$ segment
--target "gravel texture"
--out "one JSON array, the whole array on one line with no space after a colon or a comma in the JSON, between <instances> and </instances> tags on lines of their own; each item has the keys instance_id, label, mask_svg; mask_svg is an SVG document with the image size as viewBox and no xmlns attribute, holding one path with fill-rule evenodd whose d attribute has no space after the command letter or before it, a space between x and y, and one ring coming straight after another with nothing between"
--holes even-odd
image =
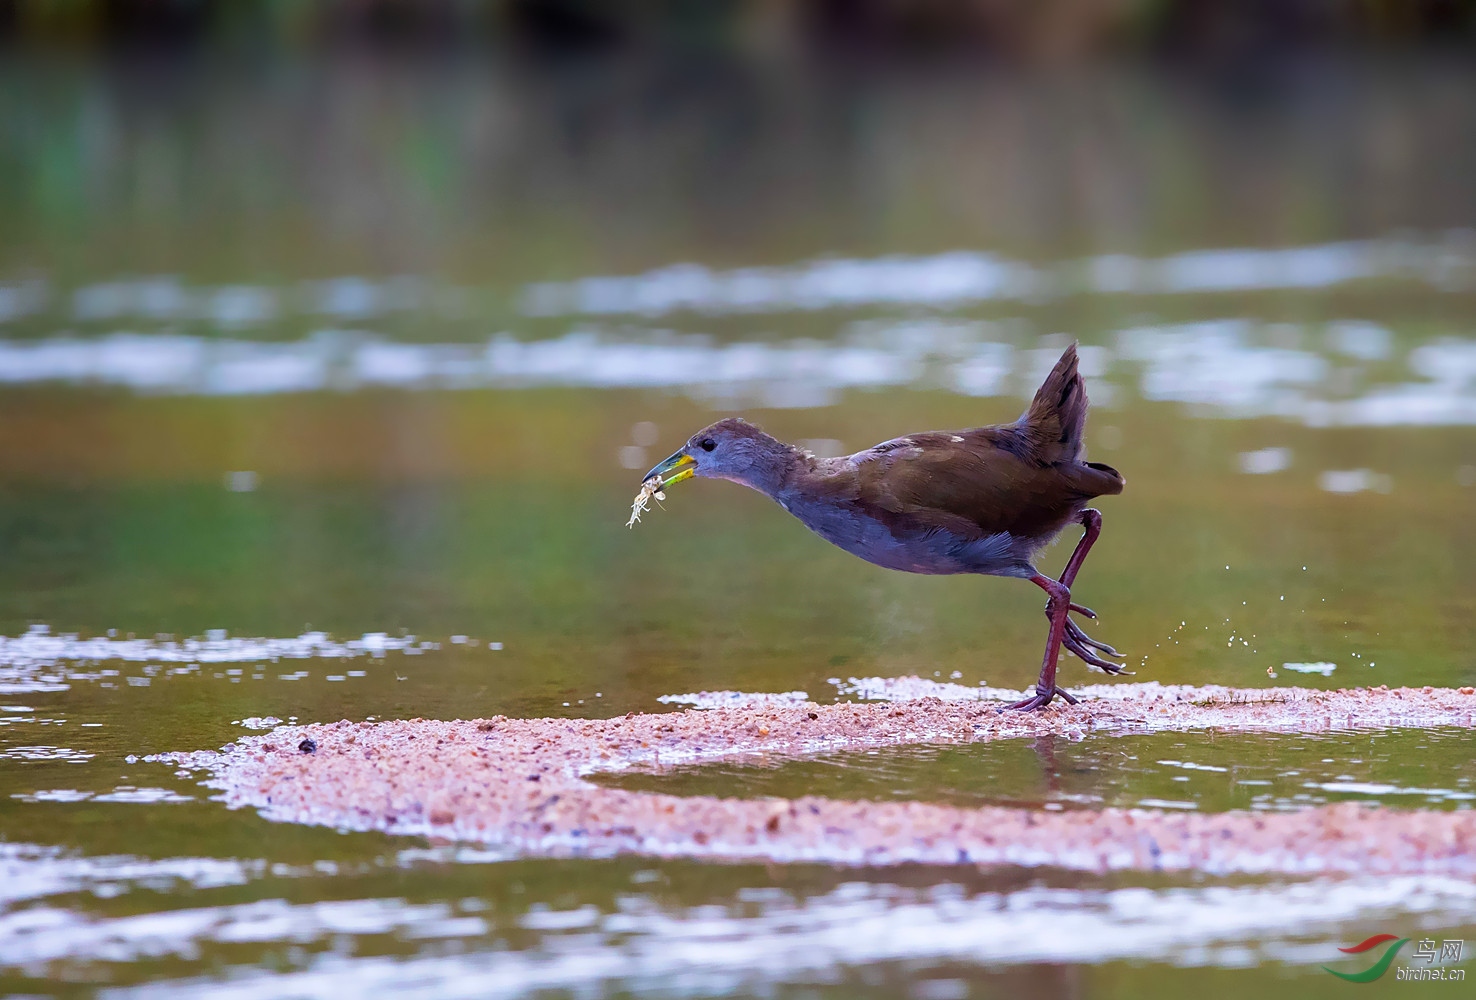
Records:
<instances>
[{"instance_id":1,"label":"gravel texture","mask_svg":"<svg viewBox=\"0 0 1476 1000\"><path fill-rule=\"evenodd\" d=\"M933 682L904 677L871 692L898 700L828 704L755 701L745 706L597 719L413 720L290 726L244 736L219 751L163 755L154 759L205 772L230 806L255 808L270 819L474 842L520 855L618 854L886 865L912 862L1045 865L1084 870L1147 869L1223 872L1441 872L1476 874L1476 811L1407 811L1342 803L1293 813L1205 813L1135 809L1060 812L994 807L968 809L920 802L849 802L811 796L795 799L734 799L674 796L601 787L584 779L591 773L760 753L797 756L844 749L1020 738L1199 729L1312 732L1339 729L1476 725L1476 689L1382 688L1329 691L1118 684L1085 689L1083 704L1031 714L999 712L997 703L920 695Z\"/></svg>"}]
</instances>

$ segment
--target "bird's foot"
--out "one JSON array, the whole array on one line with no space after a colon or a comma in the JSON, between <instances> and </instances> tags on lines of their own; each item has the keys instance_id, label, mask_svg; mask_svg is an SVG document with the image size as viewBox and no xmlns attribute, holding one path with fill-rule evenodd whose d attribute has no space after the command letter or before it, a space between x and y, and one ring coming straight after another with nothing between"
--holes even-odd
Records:
<instances>
[{"instance_id":1,"label":"bird's foot","mask_svg":"<svg viewBox=\"0 0 1476 1000\"><path fill-rule=\"evenodd\" d=\"M1035 711L1046 708L1058 694L1069 704L1074 705L1080 703L1077 698L1061 687L1055 686L1048 690L1042 690L1042 686L1036 685L1036 694L1006 706L1001 711L1015 710L1024 711Z\"/></svg>"},{"instance_id":2,"label":"bird's foot","mask_svg":"<svg viewBox=\"0 0 1476 1000\"><path fill-rule=\"evenodd\" d=\"M1068 619L1062 645L1075 656L1088 664L1099 668L1111 675L1128 674L1123 665L1102 657L1122 658L1124 655L1108 645L1091 638L1076 624Z\"/></svg>"},{"instance_id":3,"label":"bird's foot","mask_svg":"<svg viewBox=\"0 0 1476 1000\"><path fill-rule=\"evenodd\" d=\"M1062 644L1067 650L1087 664L1097 667L1110 675L1121 675L1130 673L1120 664L1104 657L1122 659L1124 655L1108 644L1093 639L1084 632L1081 627L1068 617L1066 621ZM1095 620L1097 616L1092 609L1071 602L1069 610ZM1052 615L1055 607L1054 599L1047 602L1046 614L1049 619Z\"/></svg>"},{"instance_id":4,"label":"bird's foot","mask_svg":"<svg viewBox=\"0 0 1476 1000\"><path fill-rule=\"evenodd\" d=\"M1069 604L1069 611L1075 613L1082 615L1092 620L1096 620L1098 616L1094 610L1086 606L1071 602ZM1047 601L1045 612L1048 619L1052 619L1057 605L1055 598L1051 598Z\"/></svg>"}]
</instances>

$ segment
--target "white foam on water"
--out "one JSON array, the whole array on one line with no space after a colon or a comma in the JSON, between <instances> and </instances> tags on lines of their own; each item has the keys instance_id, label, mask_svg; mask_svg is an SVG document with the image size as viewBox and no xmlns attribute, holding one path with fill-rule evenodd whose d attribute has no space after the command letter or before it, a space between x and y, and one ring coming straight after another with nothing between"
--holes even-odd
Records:
<instances>
[{"instance_id":1,"label":"white foam on water","mask_svg":"<svg viewBox=\"0 0 1476 1000\"><path fill-rule=\"evenodd\" d=\"M1287 447L1270 447L1263 449L1240 453L1238 457L1239 468L1242 472L1252 475L1266 475L1282 471L1290 467L1292 460L1292 451Z\"/></svg>"},{"instance_id":2,"label":"white foam on water","mask_svg":"<svg viewBox=\"0 0 1476 1000\"><path fill-rule=\"evenodd\" d=\"M1194 811L1199 808L1197 803L1190 801L1174 800L1149 797L1138 800L1138 806L1147 809L1163 809L1187 811Z\"/></svg>"},{"instance_id":3,"label":"white foam on water","mask_svg":"<svg viewBox=\"0 0 1476 1000\"><path fill-rule=\"evenodd\" d=\"M926 679L914 676L890 677L830 678L828 682L836 687L838 698L899 702L928 697L949 701L1012 701L1034 693L1033 687L1021 690L991 687L981 683L975 687ZM1146 704L1182 702L1201 704L1213 701L1234 702L1244 698L1245 691L1220 685L1198 685L1166 684L1156 681L1123 681L1069 686L1071 693L1084 699L1104 701L1132 701ZM1306 696L1313 688L1266 688L1264 693L1268 699ZM1331 664L1287 665L1294 670L1299 666L1312 666L1317 674ZM1426 724L1412 719L1403 724L1412 725Z\"/></svg>"},{"instance_id":4,"label":"white foam on water","mask_svg":"<svg viewBox=\"0 0 1476 1000\"><path fill-rule=\"evenodd\" d=\"M29 803L56 802L64 803L85 802L101 802L143 804L181 803L195 801L194 797L182 794L169 789L121 785L108 792L93 792L70 789L48 789L25 793L13 793L10 798Z\"/></svg>"},{"instance_id":5,"label":"white foam on water","mask_svg":"<svg viewBox=\"0 0 1476 1000\"><path fill-rule=\"evenodd\" d=\"M1393 487L1392 477L1363 468L1348 470L1326 470L1318 476L1318 486L1322 491L1337 494L1350 494L1368 491L1389 493Z\"/></svg>"},{"instance_id":6,"label":"white foam on water","mask_svg":"<svg viewBox=\"0 0 1476 1000\"><path fill-rule=\"evenodd\" d=\"M1317 674L1323 676L1331 676L1336 669L1336 663L1322 661L1316 662L1287 662L1282 664L1283 669L1306 674Z\"/></svg>"},{"instance_id":7,"label":"white foam on water","mask_svg":"<svg viewBox=\"0 0 1476 1000\"><path fill-rule=\"evenodd\" d=\"M439 306L456 294L454 289L432 289L424 279L408 276L379 279L356 276L346 276L284 288L240 283L218 286L188 286L175 274L101 281L81 287L61 298L67 318L83 324L131 319L183 322L199 320L228 330L260 326L290 315L321 315L358 321ZM0 313L0 321L44 311L55 299L44 286L34 284L0 290L0 307L18 294L16 289L31 288L29 299L21 306Z\"/></svg>"},{"instance_id":8,"label":"white foam on water","mask_svg":"<svg viewBox=\"0 0 1476 1000\"><path fill-rule=\"evenodd\" d=\"M1389 330L1377 324L1366 321L1336 321L1328 325L1328 344L1337 352L1364 361L1385 360L1392 356L1394 338Z\"/></svg>"},{"instance_id":9,"label":"white foam on water","mask_svg":"<svg viewBox=\"0 0 1476 1000\"><path fill-rule=\"evenodd\" d=\"M385 633L366 633L355 639L338 640L321 631L309 631L293 637L231 637L224 629L210 630L205 636L182 638L121 638L102 636L84 638L74 633L53 634L47 625L33 625L26 633L13 637L0 636L0 694L51 692L68 690L72 681L118 678L118 669L94 669L97 664L115 662L148 664L146 674L155 665L179 664L161 671L167 674L193 673L202 665L272 662L283 660L381 658L390 653L413 655L440 648L440 644L413 636L391 636ZM148 679L129 677L130 686Z\"/></svg>"},{"instance_id":10,"label":"white foam on water","mask_svg":"<svg viewBox=\"0 0 1476 1000\"><path fill-rule=\"evenodd\" d=\"M1159 760L1158 764L1186 770L1228 773L1229 769L1225 767L1213 765L1205 765L1187 761Z\"/></svg>"},{"instance_id":11,"label":"white foam on water","mask_svg":"<svg viewBox=\"0 0 1476 1000\"><path fill-rule=\"evenodd\" d=\"M985 251L963 249L928 255L892 255L870 258L822 258L785 265L716 270L697 263L676 263L635 275L607 275L529 284L516 297L526 315L659 316L681 311L715 315L888 306L923 306L945 309L992 301L1029 301L1075 294L1126 295L1184 295L1271 290L1312 290L1371 280L1411 281L1442 292L1476 288L1476 256L1468 233L1456 231L1419 238L1392 238L1275 248L1217 248L1193 250L1156 258L1117 253L1034 265ZM225 330L257 327L294 316L321 316L358 323L411 312L463 319L471 290L437 284L423 277L346 275L288 286L239 283L194 287L175 274L121 277L59 291L40 278L0 284L0 324L49 313L68 323L90 324L134 320L168 323L204 322ZM1380 346L1353 329L1337 341L1351 356L1374 357Z\"/></svg>"},{"instance_id":12,"label":"white foam on water","mask_svg":"<svg viewBox=\"0 0 1476 1000\"><path fill-rule=\"evenodd\" d=\"M9 908L15 903L83 892L108 898L135 887L158 890L176 882L199 889L241 885L263 874L267 867L264 861L181 857L152 859L128 855L85 856L57 847L0 841L0 903ZM68 800L57 790L57 801ZM92 795L79 791L74 795ZM6 953L0 945L0 957Z\"/></svg>"},{"instance_id":13,"label":"white foam on water","mask_svg":"<svg viewBox=\"0 0 1476 1000\"><path fill-rule=\"evenodd\" d=\"M1300 416L1311 389L1321 383L1327 372L1327 362L1318 355L1304 351L1255 345L1250 338L1256 327L1248 321L1231 319L1173 325L1131 328L1118 333L1116 345L1120 357L1144 363L1140 389L1144 399L1195 404L1236 416Z\"/></svg>"},{"instance_id":14,"label":"white foam on water","mask_svg":"<svg viewBox=\"0 0 1476 1000\"><path fill-rule=\"evenodd\" d=\"M1368 926L1398 926L1404 933L1445 931L1476 920L1476 889L1469 882L1435 878L1388 878L1166 888L1071 889L1031 886L1012 891L974 892L949 884L922 887L856 880L810 896L775 887L746 890L730 902L686 907L636 892L625 893L609 910L586 904L563 910L537 908L516 919L522 948L492 947L478 939L492 932L488 917L442 905L368 898L294 905L279 899L110 919L53 907L36 907L0 919L0 953L7 963L114 961L169 956L193 957L205 943L264 944L287 939L301 945L386 933L430 943L413 957L321 951L304 968L268 972L243 964L224 977L213 974L102 991L106 994L218 998L274 996L415 995L446 997L509 997L544 991L586 995L658 983L672 995L764 992L781 983L834 982L852 969L889 963L989 966L1050 963L1093 965L1117 961L1151 962L1180 967L1244 968L1268 961L1307 967L1338 959L1337 947L1366 935Z\"/></svg>"},{"instance_id":15,"label":"white foam on water","mask_svg":"<svg viewBox=\"0 0 1476 1000\"><path fill-rule=\"evenodd\" d=\"M806 703L810 700L807 691L796 691L773 693L753 693L734 691L716 691L662 695L656 699L659 703L688 705L700 709L748 708L770 706L787 706Z\"/></svg>"},{"instance_id":16,"label":"white foam on water","mask_svg":"<svg viewBox=\"0 0 1476 1000\"><path fill-rule=\"evenodd\" d=\"M74 763L84 763L94 758L95 754L66 747L44 746L13 746L0 749L0 760L17 760Z\"/></svg>"},{"instance_id":17,"label":"white foam on water","mask_svg":"<svg viewBox=\"0 0 1476 1000\"><path fill-rule=\"evenodd\" d=\"M366 899L293 904L281 899L266 899L240 905L169 910L127 917L95 919L75 911L37 905L0 916L0 965L29 966L60 960L125 961L168 956L193 956L201 945L208 942L236 944L313 941L332 935L397 935L422 940L456 937L481 937L488 929L483 917L456 915L449 903L411 904L399 899Z\"/></svg>"},{"instance_id":18,"label":"white foam on water","mask_svg":"<svg viewBox=\"0 0 1476 1000\"><path fill-rule=\"evenodd\" d=\"M1476 801L1476 793L1448 789L1436 788L1407 787L1393 784L1347 780L1327 782L1305 782L1302 787L1331 792L1378 797L1391 795L1408 796L1418 796L1437 801Z\"/></svg>"},{"instance_id":19,"label":"white foam on water","mask_svg":"<svg viewBox=\"0 0 1476 1000\"><path fill-rule=\"evenodd\" d=\"M65 662L93 662L112 661L210 664L310 658L351 658L412 649L435 648L435 644L421 641L415 636L391 636L385 633L366 633L358 639L336 640L324 632L310 631L287 638L231 637L223 630L211 630L204 636L177 640L100 637L83 638L73 633L53 634L46 625L33 625L26 633L15 637L0 636L0 666L49 665Z\"/></svg>"},{"instance_id":20,"label":"white foam on water","mask_svg":"<svg viewBox=\"0 0 1476 1000\"><path fill-rule=\"evenodd\" d=\"M982 684L972 687L955 683L934 681L914 676L899 677L851 677L843 681L839 678L829 678L827 682L836 687L837 698L853 697L861 700L904 701L926 697L933 697L947 701L976 701L980 700L1009 701L1028 696L1032 691L989 687Z\"/></svg>"},{"instance_id":21,"label":"white foam on water","mask_svg":"<svg viewBox=\"0 0 1476 1000\"><path fill-rule=\"evenodd\" d=\"M922 257L892 256L869 259L824 259L791 266L715 271L698 264L679 264L632 276L589 277L566 283L540 283L529 286L522 294L522 310L531 316L636 314L655 317L684 309L709 314L815 310L880 305L915 304L946 306L998 299L1020 299L1044 292L1046 279L1037 268L987 253L960 251Z\"/></svg>"},{"instance_id":22,"label":"white foam on water","mask_svg":"<svg viewBox=\"0 0 1476 1000\"><path fill-rule=\"evenodd\" d=\"M672 265L637 275L588 277L567 282L546 282L529 285L521 296L522 311L531 316L592 315L638 315L652 317L683 311L714 315L905 305L947 308L995 300L1027 301L1072 294L1192 294L1328 288L1377 278L1416 281L1445 291L1476 286L1476 257L1462 240L1455 238L1447 242L1375 240L1283 248L1233 248L1190 251L1156 259L1114 254L1038 267L985 252L960 250L927 256L890 256L866 259L824 259L778 267L715 270L693 263Z\"/></svg>"},{"instance_id":23,"label":"white foam on water","mask_svg":"<svg viewBox=\"0 0 1476 1000\"><path fill-rule=\"evenodd\" d=\"M406 390L557 387L673 390L715 405L815 406L830 403L838 392L905 386L940 388L970 396L1030 395L1058 355L1059 347L1021 349L995 338L1002 332L991 324L935 318L851 322L832 340L746 341L721 343L701 334L581 325L548 340L521 340L503 332L482 343L442 344L396 343L358 331L322 330L300 341L284 343L123 332L88 338L64 335L38 340L0 340L0 384L64 383L81 386L118 386L141 392L233 396L393 387ZM1268 327L1241 318L1127 328L1117 333L1111 346L1084 345L1080 357L1099 405L1118 397L1121 377L1137 375L1137 393L1146 400L1182 403L1210 416L1277 416L1315 426L1476 424L1476 340L1444 337L1413 347L1406 361L1419 380L1393 383L1369 379L1350 397L1331 384L1359 365L1383 361L1348 359L1347 342L1364 355L1377 354L1368 323L1350 341L1346 331L1328 356L1271 342L1298 328ZM1246 461L1272 462L1276 455L1268 451Z\"/></svg>"}]
</instances>

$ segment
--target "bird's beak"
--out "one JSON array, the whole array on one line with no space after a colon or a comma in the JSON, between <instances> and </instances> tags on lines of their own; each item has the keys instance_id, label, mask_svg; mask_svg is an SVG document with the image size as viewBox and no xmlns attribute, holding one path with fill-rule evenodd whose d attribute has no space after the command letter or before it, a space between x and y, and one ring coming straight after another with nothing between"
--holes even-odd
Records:
<instances>
[{"instance_id":1,"label":"bird's beak","mask_svg":"<svg viewBox=\"0 0 1476 1000\"><path fill-rule=\"evenodd\" d=\"M643 483L655 478L660 479L660 488L664 489L695 475L696 460L684 452L679 450L649 471L643 479Z\"/></svg>"}]
</instances>

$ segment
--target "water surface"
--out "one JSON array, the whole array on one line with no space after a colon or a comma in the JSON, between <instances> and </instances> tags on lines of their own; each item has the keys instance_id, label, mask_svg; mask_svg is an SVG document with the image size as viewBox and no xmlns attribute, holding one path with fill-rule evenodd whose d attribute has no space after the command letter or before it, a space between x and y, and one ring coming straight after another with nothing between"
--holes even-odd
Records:
<instances>
[{"instance_id":1,"label":"water surface","mask_svg":"<svg viewBox=\"0 0 1476 1000\"><path fill-rule=\"evenodd\" d=\"M0 992L92 989L197 995L461 994L1178 996L1190 990L1305 996L1344 987L1317 967L1376 931L1476 941L1471 887L1434 880L1203 879L1002 871L726 866L634 859L516 860L461 847L278 825L222 808L192 776L141 760L150 753L214 747L269 721L672 711L659 696L700 690L793 691L834 699L833 678L905 675L1019 688L1033 678L1045 629L1038 592L1012 581L888 574L826 546L762 498L722 483L686 483L632 532L623 527L637 476L702 424L734 411L829 455L912 431L1012 419L1063 345L1079 337L1094 405L1087 446L1128 477L1077 590L1141 679L1239 687L1476 684L1476 202L1470 71L1338 68L1266 105L1114 71L1060 85L949 73L856 86L740 71L701 90L701 115L630 100L653 85L646 69L618 77L606 93L509 67L173 69L143 76L13 61L0 73L0 618ZM1468 734L1401 732L1302 736L1181 734L895 751L617 779L673 790L1035 804L1277 809L1349 799L1421 808L1469 807Z\"/></svg>"},{"instance_id":2,"label":"water surface","mask_svg":"<svg viewBox=\"0 0 1476 1000\"><path fill-rule=\"evenodd\" d=\"M932 801L967 807L992 806L1051 809L1145 808L1211 812L1231 810L1286 811L1348 801L1404 808L1471 808L1476 799L1476 779L1468 773L1474 737L1467 729L1433 729L1294 735L1203 732L1118 736L1095 735L1080 742L1052 737L961 747L921 747L825 754L797 761L769 759L674 767L655 773L624 773L596 778L601 783L634 790L743 797L823 795L847 799Z\"/></svg>"}]
</instances>

